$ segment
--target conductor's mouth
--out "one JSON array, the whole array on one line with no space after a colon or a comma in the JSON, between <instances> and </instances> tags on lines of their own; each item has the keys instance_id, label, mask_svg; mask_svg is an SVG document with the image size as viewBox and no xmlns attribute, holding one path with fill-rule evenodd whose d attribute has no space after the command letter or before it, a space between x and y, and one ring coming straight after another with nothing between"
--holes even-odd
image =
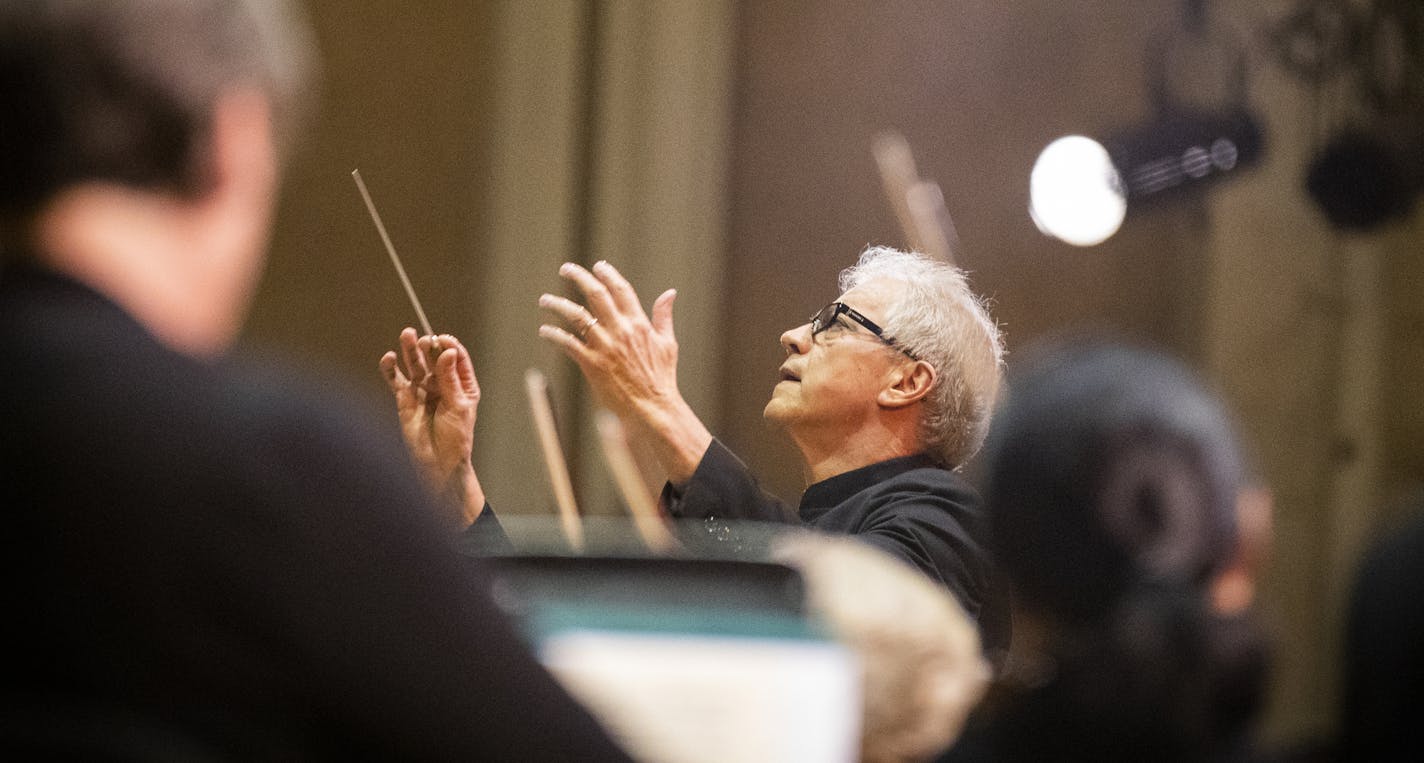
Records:
<instances>
[{"instance_id":1,"label":"conductor's mouth","mask_svg":"<svg viewBox=\"0 0 1424 763\"><path fill-rule=\"evenodd\" d=\"M783 366L779 370L779 381L787 381L800 382L800 377L788 368Z\"/></svg>"}]
</instances>

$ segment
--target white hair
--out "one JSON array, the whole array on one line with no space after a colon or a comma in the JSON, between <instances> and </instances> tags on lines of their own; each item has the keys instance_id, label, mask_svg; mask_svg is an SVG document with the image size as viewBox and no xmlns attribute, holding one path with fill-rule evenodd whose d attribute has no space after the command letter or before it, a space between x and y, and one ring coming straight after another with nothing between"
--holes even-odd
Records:
<instances>
[{"instance_id":1,"label":"white hair","mask_svg":"<svg viewBox=\"0 0 1424 763\"><path fill-rule=\"evenodd\" d=\"M958 469L982 446L1000 386L1004 351L1002 336L983 302L971 292L964 272L950 264L922 254L873 245L862 252L856 264L840 273L841 293L871 281L893 281L898 286L896 299L888 308L882 328L896 347L933 366L938 374L935 385L925 399L924 413L920 422L921 444L927 453L946 466Z\"/></svg>"},{"instance_id":2,"label":"white hair","mask_svg":"<svg viewBox=\"0 0 1424 763\"><path fill-rule=\"evenodd\" d=\"M990 678L989 665L982 656L978 628L950 593L911 566L877 548L851 537L824 535L810 531L790 531L777 538L772 547L772 558L799 570L806 582L808 612L826 624L837 640L851 648L861 660L863 701L861 760L865 763L902 763L926 760L951 745L959 736L972 709L982 697Z\"/></svg>"}]
</instances>

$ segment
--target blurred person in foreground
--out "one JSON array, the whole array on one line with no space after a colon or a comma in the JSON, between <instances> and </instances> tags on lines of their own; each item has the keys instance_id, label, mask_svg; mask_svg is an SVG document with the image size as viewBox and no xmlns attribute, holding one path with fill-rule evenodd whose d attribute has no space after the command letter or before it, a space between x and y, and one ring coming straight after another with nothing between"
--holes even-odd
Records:
<instances>
[{"instance_id":1,"label":"blurred person in foreground","mask_svg":"<svg viewBox=\"0 0 1424 763\"><path fill-rule=\"evenodd\" d=\"M979 497L958 472L982 444L999 387L1003 349L1000 333L958 269L923 255L872 246L840 278L841 295L805 323L780 335L787 356L763 416L792 438L803 458L807 488L795 510L761 489L748 469L713 436L682 397L677 384L677 344L671 315L676 292L669 289L654 301L650 319L629 282L607 261L588 269L569 263L558 272L581 290L587 305L545 293L539 305L564 319L568 328L544 324L539 334L563 349L579 365L601 404L619 416L630 435L649 440L669 480L661 500L674 518L774 521L857 538L912 566L953 593L981 630L985 651L995 657L1006 649L1010 638L1009 603L996 578L988 547L988 527ZM494 525L469 461L479 391L464 350L453 337L419 337L409 327L401 333L399 352L386 353L380 365L393 391L410 448L436 483L462 488L466 521Z\"/></svg>"},{"instance_id":2,"label":"blurred person in foreground","mask_svg":"<svg viewBox=\"0 0 1424 763\"><path fill-rule=\"evenodd\" d=\"M1249 738L1266 671L1264 641L1253 617L1254 579L1269 532L1269 504L1264 492L1251 484L1236 435L1221 403L1184 365L1160 354L1110 343L1079 341L1026 352L986 446L982 469L997 557L1013 588L1016 616L1015 644L1004 672L973 715L969 728L944 760L1237 760L1254 756Z\"/></svg>"},{"instance_id":3,"label":"blurred person in foreground","mask_svg":"<svg viewBox=\"0 0 1424 763\"><path fill-rule=\"evenodd\" d=\"M282 164L306 100L310 52L298 14L283 3L233 0L12 0L0 6L0 344L7 371L0 380L0 504L8 509L1 608L6 614L1 749L42 759L623 759L598 724L543 671L491 600L484 578L460 561L397 436L323 388L227 356L260 273Z\"/></svg>"},{"instance_id":4,"label":"blurred person in foreground","mask_svg":"<svg viewBox=\"0 0 1424 763\"><path fill-rule=\"evenodd\" d=\"M1402 522L1372 539L1355 574L1345 626L1343 713L1338 745L1341 759L1369 761L1401 761L1418 759L1424 740L1424 704L1418 700L1424 685L1424 498L1415 497L1404 505Z\"/></svg>"},{"instance_id":5,"label":"blurred person in foreground","mask_svg":"<svg viewBox=\"0 0 1424 763\"><path fill-rule=\"evenodd\" d=\"M883 551L844 537L793 531L777 536L771 550L772 558L798 569L806 581L809 612L826 623L836 639L853 650L860 661L863 703L860 756L861 763L907 763L928 760L957 738L972 707L981 697L990 676L990 666L981 653L978 632L973 622L948 592Z\"/></svg>"}]
</instances>

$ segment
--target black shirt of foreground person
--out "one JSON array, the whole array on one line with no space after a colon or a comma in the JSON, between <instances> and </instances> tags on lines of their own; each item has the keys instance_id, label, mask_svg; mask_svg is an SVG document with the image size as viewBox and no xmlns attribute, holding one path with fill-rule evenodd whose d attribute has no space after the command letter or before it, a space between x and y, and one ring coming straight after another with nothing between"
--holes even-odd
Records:
<instances>
[{"instance_id":1,"label":"black shirt of foreground person","mask_svg":"<svg viewBox=\"0 0 1424 763\"><path fill-rule=\"evenodd\" d=\"M492 599L485 573L462 564L431 493L423 489L394 431L374 424L369 412L342 402L333 386L237 361L231 354L262 271L283 169L312 98L310 33L293 4L272 0L27 0L0 4L0 435L0 502L6 522L0 561L0 604L6 653L0 664L0 751L7 759L132 761L297 760L627 760L599 725L545 672Z\"/></svg>"},{"instance_id":2,"label":"black shirt of foreground person","mask_svg":"<svg viewBox=\"0 0 1424 763\"><path fill-rule=\"evenodd\" d=\"M5 749L101 756L123 751L140 759L313 759L346 758L564 760L624 759L599 727L540 667L490 598L484 576L457 557L395 434L373 425L368 412L332 400L332 393L286 375L230 361L201 362L163 347L116 305L72 280L43 270L9 266L0 271L0 346L8 371L0 379L0 501L8 513L1 606L6 614Z\"/></svg>"},{"instance_id":3,"label":"black shirt of foreground person","mask_svg":"<svg viewBox=\"0 0 1424 763\"><path fill-rule=\"evenodd\" d=\"M1354 581L1345 632L1343 713L1340 743L1344 760L1407 760L1418 756L1424 734L1424 707L1417 698L1424 683L1424 567L1424 502L1416 498L1410 508L1414 512L1405 524L1374 539L1364 555Z\"/></svg>"}]
</instances>

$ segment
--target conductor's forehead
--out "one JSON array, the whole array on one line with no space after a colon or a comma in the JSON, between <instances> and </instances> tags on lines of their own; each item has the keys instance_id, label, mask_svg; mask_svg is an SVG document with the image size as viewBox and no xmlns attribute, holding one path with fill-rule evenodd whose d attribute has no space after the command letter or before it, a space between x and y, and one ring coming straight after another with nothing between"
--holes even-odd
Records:
<instances>
[{"instance_id":1,"label":"conductor's forehead","mask_svg":"<svg viewBox=\"0 0 1424 763\"><path fill-rule=\"evenodd\" d=\"M899 296L899 289L894 281L887 279L872 279L857 285L841 294L836 300L853 308L878 323L882 321Z\"/></svg>"}]
</instances>

